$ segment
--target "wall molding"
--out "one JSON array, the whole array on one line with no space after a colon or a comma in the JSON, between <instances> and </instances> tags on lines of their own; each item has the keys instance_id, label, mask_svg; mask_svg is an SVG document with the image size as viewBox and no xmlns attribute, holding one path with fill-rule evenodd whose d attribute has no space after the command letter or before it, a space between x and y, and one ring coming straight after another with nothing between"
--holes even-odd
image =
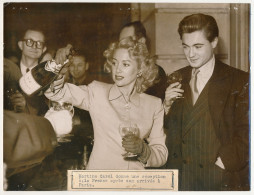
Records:
<instances>
[{"instance_id":1,"label":"wall molding","mask_svg":"<svg viewBox=\"0 0 254 195\"><path fill-rule=\"evenodd\" d=\"M152 16L153 18L156 13L156 10L153 10L146 18L142 19L142 21L140 22L144 23L150 19Z\"/></svg>"},{"instance_id":2,"label":"wall molding","mask_svg":"<svg viewBox=\"0 0 254 195\"><path fill-rule=\"evenodd\" d=\"M158 60L176 60L180 59L178 60L186 59L185 55L183 54L158 54L160 55L155 55L155 58ZM216 54L216 58L220 59L224 59L225 60L229 58L229 55L227 54Z\"/></svg>"},{"instance_id":3,"label":"wall molding","mask_svg":"<svg viewBox=\"0 0 254 195\"><path fill-rule=\"evenodd\" d=\"M233 11L231 12L230 19L230 29L231 27L230 36L230 54L231 52L230 61L230 65L234 67L238 68L247 72L250 70L249 52L250 46L250 42L249 38L250 28L249 17L250 11L249 4L231 4L231 8Z\"/></svg>"},{"instance_id":4,"label":"wall molding","mask_svg":"<svg viewBox=\"0 0 254 195\"><path fill-rule=\"evenodd\" d=\"M176 14L185 14L201 12L212 14L228 14L230 13L230 9L220 8L156 8L155 12L157 13L161 13Z\"/></svg>"}]
</instances>

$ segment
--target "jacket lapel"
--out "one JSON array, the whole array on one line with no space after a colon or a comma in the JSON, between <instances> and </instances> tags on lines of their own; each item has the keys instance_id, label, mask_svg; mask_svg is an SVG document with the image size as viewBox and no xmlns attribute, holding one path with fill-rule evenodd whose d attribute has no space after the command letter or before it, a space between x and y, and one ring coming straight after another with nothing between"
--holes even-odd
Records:
<instances>
[{"instance_id":1,"label":"jacket lapel","mask_svg":"<svg viewBox=\"0 0 254 195\"><path fill-rule=\"evenodd\" d=\"M191 78L191 72L192 68L189 66L185 68L179 73L181 74L183 78L182 83L182 89L184 90L183 99L179 99L173 103L178 105L176 105L177 109L176 112L178 113L178 117L176 118L180 119L179 122L179 127L181 127L183 133L185 125L184 123L183 125L183 121L184 109L190 110L193 108L192 104L191 93L190 89L189 82Z\"/></svg>"},{"instance_id":2,"label":"jacket lapel","mask_svg":"<svg viewBox=\"0 0 254 195\"><path fill-rule=\"evenodd\" d=\"M192 101L187 100L186 101L184 105L185 107L185 113L189 115L185 116L185 122L183 126L183 136L185 136L190 129L202 116L207 109L208 105L206 101L207 98L208 86L206 86L200 95L195 105L193 107L192 105ZM191 94L189 98L191 100Z\"/></svg>"},{"instance_id":3,"label":"jacket lapel","mask_svg":"<svg viewBox=\"0 0 254 195\"><path fill-rule=\"evenodd\" d=\"M179 72L182 76L183 79L181 83L182 83L182 88L184 91L183 98L178 99L173 103L169 113L165 118L164 126L169 129L171 129L170 133L172 134L170 136L176 138L174 139L180 138L182 134L183 120L183 108L185 105L185 101L188 101L189 99L188 90L190 90L189 83L191 76L191 72L192 68L189 66L179 70ZM173 136L176 134L178 136Z\"/></svg>"},{"instance_id":4,"label":"jacket lapel","mask_svg":"<svg viewBox=\"0 0 254 195\"><path fill-rule=\"evenodd\" d=\"M224 64L216 59L215 64L214 72L213 72L212 76L208 82L208 103L210 112L213 122L215 129L218 129L219 124L221 117L222 112L225 106L226 101L228 96L230 92L230 86L232 81L231 72L229 68ZM191 78L191 72L192 68L190 66L185 69L182 73L184 75L182 83L184 91L185 91L184 96L186 100L184 101L190 101L190 102L185 103L181 105L183 106L187 106L186 109L191 106L191 99L189 82ZM192 112L189 116L188 122L183 125L183 136L187 133L189 128L193 125L195 121L203 112L200 112L193 115L192 116ZM197 104L199 101L198 99ZM192 110L195 111L196 109Z\"/></svg>"},{"instance_id":5,"label":"jacket lapel","mask_svg":"<svg viewBox=\"0 0 254 195\"><path fill-rule=\"evenodd\" d=\"M230 86L232 82L232 78L230 69L226 65L221 62L217 60L216 61L214 71L214 72L209 82L208 101L210 112L213 122L214 126L217 131L221 117L221 116L223 109L224 109L227 98L230 92Z\"/></svg>"}]
</instances>

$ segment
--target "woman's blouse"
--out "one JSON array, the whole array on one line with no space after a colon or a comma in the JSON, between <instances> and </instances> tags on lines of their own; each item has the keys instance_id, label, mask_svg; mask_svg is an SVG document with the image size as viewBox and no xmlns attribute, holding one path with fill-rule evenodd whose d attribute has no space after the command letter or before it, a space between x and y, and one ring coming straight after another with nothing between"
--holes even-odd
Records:
<instances>
[{"instance_id":1,"label":"woman's blouse","mask_svg":"<svg viewBox=\"0 0 254 195\"><path fill-rule=\"evenodd\" d=\"M94 144L87 168L88 169L120 170L137 169L144 169L144 167L160 167L166 163L168 152L165 142L166 136L164 132L163 125L164 110L160 99L159 98L142 93L137 93L134 89L129 101L126 101L124 97L116 85L108 84L96 81L94 81L88 85L78 86L68 83L66 83L62 89L57 89L54 93L48 90L45 94L48 98L54 101L59 101L70 102L77 107L89 111L92 119L94 130ZM122 146L122 138L119 131L119 126L127 120L129 120L133 123L137 124L140 130L140 138L147 140L151 153L145 165L137 160L135 161L125 160L121 154L127 153Z\"/></svg>"}]
</instances>

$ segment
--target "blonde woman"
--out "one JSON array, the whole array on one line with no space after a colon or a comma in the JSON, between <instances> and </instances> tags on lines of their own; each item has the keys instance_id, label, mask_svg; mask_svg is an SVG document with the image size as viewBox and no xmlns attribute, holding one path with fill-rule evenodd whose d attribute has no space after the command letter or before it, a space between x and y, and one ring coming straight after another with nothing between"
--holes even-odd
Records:
<instances>
[{"instance_id":1,"label":"blonde woman","mask_svg":"<svg viewBox=\"0 0 254 195\"><path fill-rule=\"evenodd\" d=\"M87 168L88 169L123 169L144 169L144 167L159 167L165 164L167 159L168 151L165 145L165 136L163 128L163 121L164 113L162 103L159 98L142 93L149 87L152 86L157 75L158 71L153 61L149 56L148 50L144 44L135 41L131 38L127 38L118 42L112 43L104 53L106 58L105 69L112 74L113 84L108 84L96 81L86 86L77 86L67 83L62 87L63 79L55 82L56 87L55 92L47 91L45 95L50 99L57 101L59 100L71 102L76 107L89 111L92 119L94 130L94 144ZM129 136L122 138L119 131L119 127L127 121L135 124L139 130L139 136ZM126 152L130 152L138 155L133 159L125 158L121 155Z\"/></svg>"}]
</instances>

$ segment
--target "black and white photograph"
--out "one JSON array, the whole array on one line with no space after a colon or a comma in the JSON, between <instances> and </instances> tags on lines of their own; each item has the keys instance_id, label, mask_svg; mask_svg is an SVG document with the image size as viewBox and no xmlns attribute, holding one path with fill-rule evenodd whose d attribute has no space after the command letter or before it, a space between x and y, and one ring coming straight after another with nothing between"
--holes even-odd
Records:
<instances>
[{"instance_id":1,"label":"black and white photograph","mask_svg":"<svg viewBox=\"0 0 254 195\"><path fill-rule=\"evenodd\" d=\"M251 192L251 135L251 39L251 27L253 11L251 1L204 2L138 1L99 2L71 1L46 2L4 1L2 5L3 30L2 83L3 120L2 191L92 191L96 190L127 191L186 191Z\"/></svg>"}]
</instances>

